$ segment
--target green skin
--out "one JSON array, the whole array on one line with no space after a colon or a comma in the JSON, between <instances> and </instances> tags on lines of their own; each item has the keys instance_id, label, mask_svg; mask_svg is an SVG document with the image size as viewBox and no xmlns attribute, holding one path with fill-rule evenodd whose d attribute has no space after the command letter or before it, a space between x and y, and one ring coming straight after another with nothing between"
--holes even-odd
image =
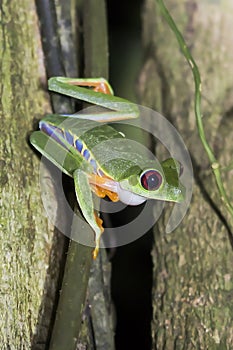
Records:
<instances>
[{"instance_id":1,"label":"green skin","mask_svg":"<svg viewBox=\"0 0 233 350\"><path fill-rule=\"evenodd\" d=\"M177 202L182 202L186 191L179 180L180 166L179 162L172 158L167 159L160 164L148 159L144 151L140 147L135 151L135 146L120 133L106 123L121 120L139 117L137 105L121 98L113 96L111 86L103 79L75 79L60 77L54 77L49 80L49 90L79 99L112 110L108 112L103 112L96 114L81 114L74 116L48 115L41 121L50 125L55 126L73 135L74 139L79 139L90 153L99 168L104 174L105 181L101 186L118 194L120 199L127 204L137 205L149 199ZM102 231L96 221L94 212L90 181L90 176L93 172L93 168L89 162L73 147L57 133L57 138L61 140L63 145L50 137L42 131L37 131L32 133L30 140L35 148L65 173L74 178L75 188L78 203L85 218L95 232L96 248L94 252L94 258L97 254ZM142 187L142 176L149 170L159 172L161 181L157 189L149 190ZM78 84L92 86L97 83L104 83L111 94L97 92L74 84Z\"/></svg>"}]
</instances>

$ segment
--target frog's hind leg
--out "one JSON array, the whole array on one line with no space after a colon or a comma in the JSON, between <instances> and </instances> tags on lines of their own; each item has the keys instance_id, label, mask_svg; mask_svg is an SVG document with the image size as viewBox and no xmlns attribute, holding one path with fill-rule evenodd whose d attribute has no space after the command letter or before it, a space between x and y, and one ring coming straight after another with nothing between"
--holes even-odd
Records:
<instances>
[{"instance_id":1,"label":"frog's hind leg","mask_svg":"<svg viewBox=\"0 0 233 350\"><path fill-rule=\"evenodd\" d=\"M103 220L100 218L96 212L94 212L94 216L95 216L96 223L98 226L100 230L100 233L98 234L96 234L95 239L95 244L96 242L95 248L92 254L93 254L93 259L96 259L98 255L100 247L100 240L101 236L104 231L104 229L102 225L103 224Z\"/></svg>"},{"instance_id":2,"label":"frog's hind leg","mask_svg":"<svg viewBox=\"0 0 233 350\"><path fill-rule=\"evenodd\" d=\"M99 113L94 113L89 115L84 113L79 115L79 119L85 119L94 120L100 122L111 122L128 119L135 118L139 117L139 110L136 104L130 102L124 99L119 97L113 96L113 91L109 83L105 79L101 78L91 79L93 78L85 79L61 77L51 77L48 83L50 91L54 91L61 94L68 96L102 107L106 109Z\"/></svg>"}]
</instances>

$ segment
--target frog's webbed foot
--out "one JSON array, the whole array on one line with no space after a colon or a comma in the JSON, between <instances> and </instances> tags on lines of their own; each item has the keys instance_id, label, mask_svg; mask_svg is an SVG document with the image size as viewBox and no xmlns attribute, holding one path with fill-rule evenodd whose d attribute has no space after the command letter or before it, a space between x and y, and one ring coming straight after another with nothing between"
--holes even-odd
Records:
<instances>
[{"instance_id":1,"label":"frog's webbed foot","mask_svg":"<svg viewBox=\"0 0 233 350\"><path fill-rule=\"evenodd\" d=\"M93 191L98 197L103 198L106 196L108 196L111 201L115 202L119 201L119 197L117 193L114 192L103 188L97 185L92 185L92 189Z\"/></svg>"},{"instance_id":2,"label":"frog's webbed foot","mask_svg":"<svg viewBox=\"0 0 233 350\"><path fill-rule=\"evenodd\" d=\"M113 95L113 92L111 87L107 80L106 80L103 78L87 78L83 79L79 78L68 78L67 81L68 84L73 85L84 87L88 87L92 89L96 92L101 92L101 93Z\"/></svg>"},{"instance_id":3,"label":"frog's webbed foot","mask_svg":"<svg viewBox=\"0 0 233 350\"><path fill-rule=\"evenodd\" d=\"M100 176L95 174L91 174L90 176L89 174L89 180L93 191L98 197L103 198L106 196L108 196L111 201L115 202L119 201L119 197L117 193L113 190L116 190L115 182L111 179L107 177L103 176Z\"/></svg>"}]
</instances>

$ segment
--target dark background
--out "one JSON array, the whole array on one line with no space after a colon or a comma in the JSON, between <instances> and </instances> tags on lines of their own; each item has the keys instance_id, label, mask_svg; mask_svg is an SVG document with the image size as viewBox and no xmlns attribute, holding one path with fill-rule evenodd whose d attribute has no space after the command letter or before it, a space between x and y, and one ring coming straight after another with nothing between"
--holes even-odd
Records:
<instances>
[{"instance_id":1,"label":"dark background","mask_svg":"<svg viewBox=\"0 0 233 350\"><path fill-rule=\"evenodd\" d=\"M152 232L149 232L133 243L117 248L112 259L112 296L116 311L116 350L144 349L143 350L151 349L151 318L152 314L151 301L152 271L151 246L152 248ZM114 0L108 0L108 16L109 20L108 25L109 36L110 68L109 77L110 82L113 87L115 94L128 99L132 101L136 101L136 89L137 77L140 71L140 67L142 63L141 30L141 23L142 1L138 0L131 2L121 2ZM119 213L112 218L112 224L118 226L124 224L129 218L134 217L139 209L135 207L128 207L124 213Z\"/></svg>"}]
</instances>

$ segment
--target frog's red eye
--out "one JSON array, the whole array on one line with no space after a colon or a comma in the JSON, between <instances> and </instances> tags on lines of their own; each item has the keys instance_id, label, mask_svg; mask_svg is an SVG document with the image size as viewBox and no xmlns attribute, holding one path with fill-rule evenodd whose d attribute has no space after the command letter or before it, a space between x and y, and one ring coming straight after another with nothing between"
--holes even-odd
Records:
<instances>
[{"instance_id":1,"label":"frog's red eye","mask_svg":"<svg viewBox=\"0 0 233 350\"><path fill-rule=\"evenodd\" d=\"M141 184L144 189L151 191L157 190L161 185L163 180L162 176L160 172L156 170L145 170L147 171L143 172L140 178Z\"/></svg>"}]
</instances>

